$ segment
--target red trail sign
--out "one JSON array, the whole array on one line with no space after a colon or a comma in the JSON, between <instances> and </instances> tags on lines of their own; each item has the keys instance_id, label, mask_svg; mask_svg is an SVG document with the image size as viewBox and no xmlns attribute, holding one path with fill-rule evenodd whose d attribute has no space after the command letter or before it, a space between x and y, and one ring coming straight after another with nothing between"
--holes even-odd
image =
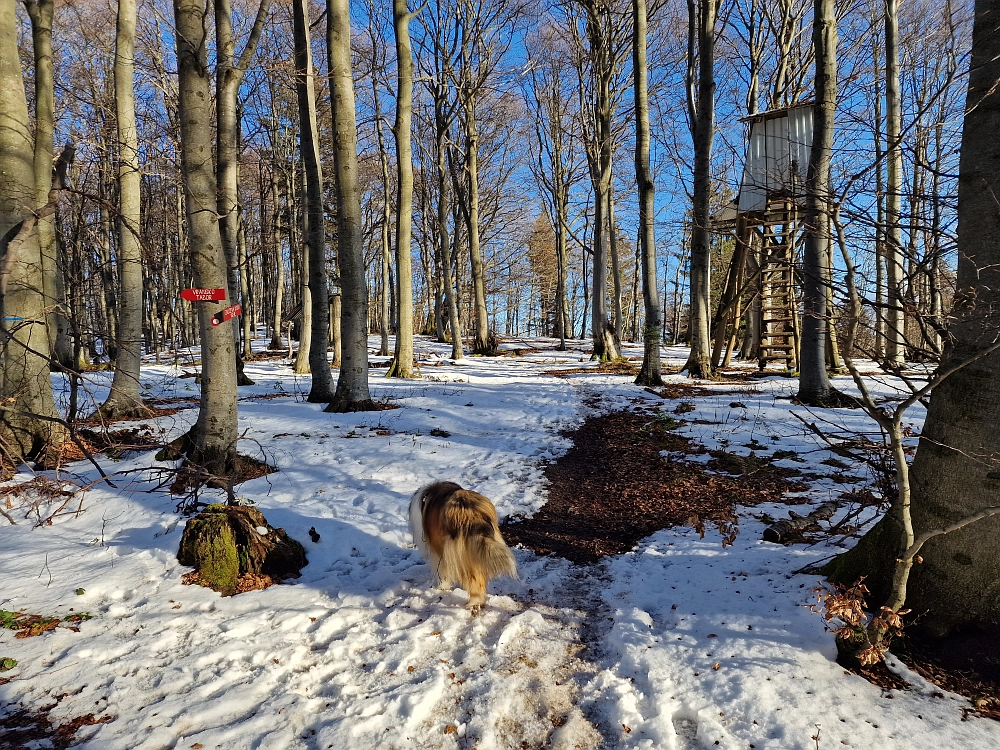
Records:
<instances>
[{"instance_id":1,"label":"red trail sign","mask_svg":"<svg viewBox=\"0 0 1000 750\"><path fill-rule=\"evenodd\" d=\"M241 305L237 304L226 308L214 316L211 321L212 326L217 326L235 317L240 315L242 310Z\"/></svg>"},{"instance_id":2,"label":"red trail sign","mask_svg":"<svg viewBox=\"0 0 1000 750\"><path fill-rule=\"evenodd\" d=\"M182 290L180 297L185 300L194 302L199 301L221 301L226 299L226 290L223 288L191 288Z\"/></svg>"}]
</instances>

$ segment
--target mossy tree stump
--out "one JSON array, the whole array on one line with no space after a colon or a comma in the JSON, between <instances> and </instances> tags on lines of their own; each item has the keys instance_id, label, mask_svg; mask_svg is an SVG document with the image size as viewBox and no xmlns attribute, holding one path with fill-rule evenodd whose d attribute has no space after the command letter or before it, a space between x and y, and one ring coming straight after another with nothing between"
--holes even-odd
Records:
<instances>
[{"instance_id":1,"label":"mossy tree stump","mask_svg":"<svg viewBox=\"0 0 1000 750\"><path fill-rule=\"evenodd\" d=\"M267 576L275 580L298 576L300 569L307 564L303 545L288 536L284 529L270 527L260 510L252 507L216 504L209 506L187 522L180 544L178 559L181 564L194 567L200 575L201 582L225 596L230 596L238 592L240 578L246 575Z\"/></svg>"}]
</instances>

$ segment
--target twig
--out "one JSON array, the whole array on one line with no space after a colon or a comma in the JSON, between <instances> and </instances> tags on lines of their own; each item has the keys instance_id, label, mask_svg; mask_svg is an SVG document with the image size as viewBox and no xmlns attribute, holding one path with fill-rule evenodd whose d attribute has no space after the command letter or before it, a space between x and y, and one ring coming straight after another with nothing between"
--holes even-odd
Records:
<instances>
[{"instance_id":1,"label":"twig","mask_svg":"<svg viewBox=\"0 0 1000 750\"><path fill-rule=\"evenodd\" d=\"M71 439L74 443L97 470L110 487L118 489L117 485L114 484L98 463L94 457L79 438L72 424L63 419L56 417L52 417L19 410L8 407L0 406L0 411L3 411L22 416L63 425L67 429Z\"/></svg>"}]
</instances>

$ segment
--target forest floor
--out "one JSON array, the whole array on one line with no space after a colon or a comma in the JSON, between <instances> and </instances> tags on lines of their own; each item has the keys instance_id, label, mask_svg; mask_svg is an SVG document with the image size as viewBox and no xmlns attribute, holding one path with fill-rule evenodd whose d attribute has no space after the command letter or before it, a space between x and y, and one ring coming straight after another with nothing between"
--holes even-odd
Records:
<instances>
[{"instance_id":1,"label":"forest floor","mask_svg":"<svg viewBox=\"0 0 1000 750\"><path fill-rule=\"evenodd\" d=\"M0 748L82 747L97 750L172 748L747 748L781 750L846 747L911 748L920 737L950 748L1000 747L1000 723L983 717L994 709L990 695L963 697L929 682L891 656L881 687L836 665L833 637L810 610L818 577L804 572L852 543L851 530L875 517L879 479L858 439L878 439L878 429L857 409L808 409L790 401L797 383L775 374L758 379L737 368L722 383L695 382L676 374L657 393L633 385L629 370L589 364L584 341L561 353L550 340L510 343L520 356L447 360L449 348L420 339L421 379L393 381L372 369L372 395L403 408L336 416L304 401L310 384L280 358L247 363L256 385L240 389L241 452L266 460L279 471L238 485L237 493L306 546L309 563L294 582L228 598L183 582L175 554L185 519L166 490L172 464L157 464L151 447L179 435L196 417L197 385L179 376L191 362L143 365L144 395L178 411L142 423L118 424L123 445L98 459L118 487L108 488L88 462L75 463L61 473L17 474L0 503L16 526L0 518L0 610L12 613L1 631ZM434 589L429 568L411 544L405 510L413 490L438 478L453 480L493 498L517 560L521 580L498 579L480 617L470 617L464 591ZM770 522L832 501L840 508L821 528L785 546L760 541ZM898 398L897 383L872 374L871 386L882 399ZM111 374L98 373L88 387L91 399L102 400ZM683 349L667 349L665 366L675 371L687 357ZM802 419L849 448L833 451ZM914 437L923 419L919 407L911 414ZM223 494L205 490L203 502ZM847 378L834 385L851 393Z\"/></svg>"}]
</instances>

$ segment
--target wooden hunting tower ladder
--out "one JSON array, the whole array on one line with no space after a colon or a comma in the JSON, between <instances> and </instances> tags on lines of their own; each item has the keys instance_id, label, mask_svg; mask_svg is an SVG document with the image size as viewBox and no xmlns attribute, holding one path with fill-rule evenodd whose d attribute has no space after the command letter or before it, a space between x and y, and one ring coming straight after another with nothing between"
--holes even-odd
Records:
<instances>
[{"instance_id":1,"label":"wooden hunting tower ladder","mask_svg":"<svg viewBox=\"0 0 1000 750\"><path fill-rule=\"evenodd\" d=\"M780 363L789 371L798 370L799 323L796 270L801 221L800 206L804 197L803 188L812 140L812 104L806 103L783 109L754 115L743 120L750 125L747 154L738 198L728 210L728 218L718 223L717 229L733 232L737 243L726 288L716 321L716 364L728 325L732 329L723 365L728 364L740 323L741 309L746 311L747 334L742 357L753 351L762 369L773 363Z\"/></svg>"}]
</instances>

